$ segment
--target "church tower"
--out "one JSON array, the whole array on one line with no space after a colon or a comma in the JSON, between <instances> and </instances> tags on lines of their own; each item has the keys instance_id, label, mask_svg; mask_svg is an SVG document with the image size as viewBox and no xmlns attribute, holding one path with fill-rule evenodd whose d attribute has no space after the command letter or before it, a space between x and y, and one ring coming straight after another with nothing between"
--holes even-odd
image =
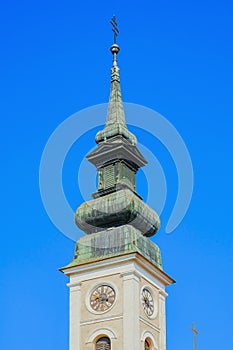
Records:
<instances>
[{"instance_id":1,"label":"church tower","mask_svg":"<svg viewBox=\"0 0 233 350\"><path fill-rule=\"evenodd\" d=\"M93 199L80 205L76 212L75 219L77 226L87 234L77 240L74 257L71 263L61 269L70 279L69 287L70 291L70 350L166 350L166 344L165 301L166 297L165 287L175 281L163 271L161 260L160 250L148 237L154 235L160 227L160 221L158 216L142 199L136 190L136 174L139 168L144 166L147 162L136 146L138 139L127 129L120 87L119 69L117 63L117 55L121 48L116 44L117 24L113 17L114 44L110 47L113 58L113 64L111 70L111 86L106 123L104 129L98 132L96 136L97 148L87 155L87 159L96 167L98 174L98 190L92 194Z\"/></svg>"}]
</instances>

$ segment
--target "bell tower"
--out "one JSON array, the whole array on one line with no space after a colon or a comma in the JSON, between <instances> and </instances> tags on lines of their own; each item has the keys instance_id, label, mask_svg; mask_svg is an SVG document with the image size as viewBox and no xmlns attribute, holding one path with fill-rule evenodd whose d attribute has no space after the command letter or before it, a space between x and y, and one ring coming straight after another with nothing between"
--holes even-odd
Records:
<instances>
[{"instance_id":1,"label":"bell tower","mask_svg":"<svg viewBox=\"0 0 233 350\"><path fill-rule=\"evenodd\" d=\"M117 64L117 55L120 49L116 42L118 32L115 16L111 22L113 26L114 42L110 49L113 56L113 64L111 70L111 86L106 123L104 129L98 132L96 136L97 147L86 158L96 167L98 174L98 190L92 194L93 199L80 205L76 212L75 219L77 226L87 234L82 237L77 241L73 261L61 269L70 279L69 287L70 291L70 350L166 350L165 300L167 295L164 288L175 281L165 273L162 266L160 250L148 237L156 234L160 226L160 221L158 215L142 199L136 190L136 174L139 168L145 166L147 162L136 146L138 140L127 128L125 118L120 86L119 68Z\"/></svg>"}]
</instances>

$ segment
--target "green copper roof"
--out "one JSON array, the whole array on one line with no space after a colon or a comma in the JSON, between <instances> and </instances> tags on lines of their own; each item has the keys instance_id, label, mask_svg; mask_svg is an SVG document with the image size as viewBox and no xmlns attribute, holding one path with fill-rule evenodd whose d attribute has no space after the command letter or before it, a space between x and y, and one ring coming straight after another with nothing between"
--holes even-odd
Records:
<instances>
[{"instance_id":1,"label":"green copper roof","mask_svg":"<svg viewBox=\"0 0 233 350\"><path fill-rule=\"evenodd\" d=\"M77 242L74 259L67 267L95 261L102 259L125 254L138 253L143 256L158 268L162 269L160 253L159 248L149 241L147 237L151 236L157 232L160 226L160 221L159 217L153 209L148 206L136 192L136 174L139 168L143 166L147 163L143 156L137 148L136 143L136 137L127 129L121 93L119 72L116 57L120 49L115 42L110 49L113 55L113 64L111 72L111 87L106 124L103 130L98 132L96 136L97 147L87 155L87 159L96 166L98 173L98 189L93 195L93 199L84 203L77 208L75 219L76 223L79 228L88 234L88 236L83 237Z\"/></svg>"},{"instance_id":2,"label":"green copper roof","mask_svg":"<svg viewBox=\"0 0 233 350\"><path fill-rule=\"evenodd\" d=\"M92 262L116 256L132 253L139 253L162 271L162 264L160 251L157 245L156 245L145 237L141 235L140 231L129 225L125 225L123 226L82 237L77 241L75 251L74 258L71 263L63 268L67 268L88 262Z\"/></svg>"},{"instance_id":3,"label":"green copper roof","mask_svg":"<svg viewBox=\"0 0 233 350\"><path fill-rule=\"evenodd\" d=\"M78 226L86 233L91 234L98 231L102 231L110 227L130 224L142 234L140 235L150 236L154 235L160 227L160 220L156 212L145 203L133 192L129 189L122 189L92 200L85 202L77 208L75 219Z\"/></svg>"}]
</instances>

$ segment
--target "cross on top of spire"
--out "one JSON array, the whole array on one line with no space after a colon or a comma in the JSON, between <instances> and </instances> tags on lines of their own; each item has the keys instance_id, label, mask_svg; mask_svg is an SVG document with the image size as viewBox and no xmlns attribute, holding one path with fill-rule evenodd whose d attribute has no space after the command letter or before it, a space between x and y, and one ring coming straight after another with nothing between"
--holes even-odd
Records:
<instances>
[{"instance_id":1,"label":"cross on top of spire","mask_svg":"<svg viewBox=\"0 0 233 350\"><path fill-rule=\"evenodd\" d=\"M114 42L110 49L113 55L113 67L116 67L115 71L111 73L114 80L115 78L119 80L119 74L117 68L118 70L117 63L117 58L116 56L120 50L120 49L116 42L116 39L119 33L119 31L117 27L118 25L116 21L116 16L113 16L113 17L110 22L110 23L112 26L112 30L114 34ZM116 73L114 74L112 73ZM113 76L114 75L114 78Z\"/></svg>"},{"instance_id":2,"label":"cross on top of spire","mask_svg":"<svg viewBox=\"0 0 233 350\"><path fill-rule=\"evenodd\" d=\"M110 22L110 23L112 26L113 27L112 30L114 34L114 44L116 44L116 39L119 33L119 31L117 27L118 25L116 21L116 16L113 16L113 17Z\"/></svg>"}]
</instances>

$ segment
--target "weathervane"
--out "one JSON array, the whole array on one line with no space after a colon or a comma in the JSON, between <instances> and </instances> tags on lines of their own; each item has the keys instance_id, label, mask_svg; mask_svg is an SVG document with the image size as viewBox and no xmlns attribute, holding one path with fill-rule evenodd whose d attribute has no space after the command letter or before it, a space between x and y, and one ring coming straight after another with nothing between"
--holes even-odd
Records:
<instances>
[{"instance_id":1,"label":"weathervane","mask_svg":"<svg viewBox=\"0 0 233 350\"><path fill-rule=\"evenodd\" d=\"M111 19L110 23L113 27L112 30L114 34L114 44L116 44L116 39L119 33L119 31L117 27L118 25L116 21L116 16L112 16L114 17Z\"/></svg>"},{"instance_id":2,"label":"weathervane","mask_svg":"<svg viewBox=\"0 0 233 350\"><path fill-rule=\"evenodd\" d=\"M192 332L193 330L194 336L194 350L196 350L196 337L198 333L196 328L196 324L197 323L193 322L193 327L191 327Z\"/></svg>"}]
</instances>

